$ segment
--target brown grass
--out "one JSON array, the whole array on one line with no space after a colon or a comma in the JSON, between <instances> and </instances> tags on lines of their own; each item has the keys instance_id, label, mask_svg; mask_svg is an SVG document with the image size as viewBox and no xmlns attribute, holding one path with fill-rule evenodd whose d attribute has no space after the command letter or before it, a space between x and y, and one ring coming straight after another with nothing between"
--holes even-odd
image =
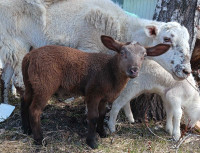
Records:
<instances>
[{"instance_id":1,"label":"brown grass","mask_svg":"<svg viewBox=\"0 0 200 153\"><path fill-rule=\"evenodd\" d=\"M0 123L0 152L3 153L17 152L18 153L30 153L35 152L46 153L75 152L73 153L86 152L92 153L95 152L104 153L108 152L115 153L128 152L126 153L154 152L158 153L167 152L200 152L200 137L193 134L183 142L178 150L175 147L176 143L172 141L167 140L171 140L169 135L164 131L164 122L160 122L154 123L152 120L148 125L155 134L165 139L166 140L161 139L154 135L146 128L145 124L140 123L130 124L127 122L124 115L121 111L118 118L117 132L113 134L107 138L98 138L99 146L97 150L92 150L86 145L85 140L87 133L87 124L85 112L85 106L83 100L80 98L76 99L72 102L59 102L53 98L45 109L42 115L42 127L45 139L47 142L47 146L37 146L33 144L33 140L31 136L24 135L21 129L20 108L20 104L19 100L11 96L10 100L16 107L14 112L9 119L2 123Z\"/></svg>"}]
</instances>

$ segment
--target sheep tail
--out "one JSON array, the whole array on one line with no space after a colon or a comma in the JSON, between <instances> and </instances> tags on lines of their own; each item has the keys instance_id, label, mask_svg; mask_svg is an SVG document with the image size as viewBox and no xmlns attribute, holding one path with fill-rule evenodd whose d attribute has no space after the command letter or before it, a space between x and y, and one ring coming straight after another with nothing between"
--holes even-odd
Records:
<instances>
[{"instance_id":1,"label":"sheep tail","mask_svg":"<svg viewBox=\"0 0 200 153\"><path fill-rule=\"evenodd\" d=\"M28 82L29 79L28 70L30 62L30 60L28 54L24 57L24 58L22 62L22 69L23 79L26 89L30 83L28 83L29 81Z\"/></svg>"},{"instance_id":2,"label":"sheep tail","mask_svg":"<svg viewBox=\"0 0 200 153\"><path fill-rule=\"evenodd\" d=\"M22 62L22 69L23 79L25 87L24 98L23 96L22 102L24 101L28 103L30 105L32 101L33 92L32 85L29 80L29 77L28 72L30 61L30 57L28 53L24 58Z\"/></svg>"}]
</instances>

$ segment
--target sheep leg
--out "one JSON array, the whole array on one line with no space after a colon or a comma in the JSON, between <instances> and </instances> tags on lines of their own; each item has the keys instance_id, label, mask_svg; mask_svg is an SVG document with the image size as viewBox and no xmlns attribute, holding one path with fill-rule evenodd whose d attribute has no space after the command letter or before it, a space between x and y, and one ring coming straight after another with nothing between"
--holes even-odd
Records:
<instances>
[{"instance_id":1,"label":"sheep leg","mask_svg":"<svg viewBox=\"0 0 200 153\"><path fill-rule=\"evenodd\" d=\"M106 104L108 104L104 101L101 101L99 105L99 109L98 107L99 113L99 117L97 125L97 130L96 130L100 137L103 138L107 137L108 134L106 133L106 129L105 131L103 124L104 126L104 120L106 112Z\"/></svg>"},{"instance_id":2,"label":"sheep leg","mask_svg":"<svg viewBox=\"0 0 200 153\"><path fill-rule=\"evenodd\" d=\"M8 103L9 92L10 82L14 71L12 67L8 64L5 64L7 65L3 68L1 80L1 87L2 85L1 96L3 97L1 97L3 102L6 103Z\"/></svg>"},{"instance_id":3,"label":"sheep leg","mask_svg":"<svg viewBox=\"0 0 200 153\"><path fill-rule=\"evenodd\" d=\"M17 93L21 96L24 95L24 91L25 87L23 82L23 78L21 70L21 67L20 69L18 65L16 69L15 67L15 71L12 79L12 83L13 83L15 88L16 88Z\"/></svg>"},{"instance_id":4,"label":"sheep leg","mask_svg":"<svg viewBox=\"0 0 200 153\"><path fill-rule=\"evenodd\" d=\"M125 113L125 114L128 119L130 123L134 123L135 121L131 110L130 103L129 101L128 104L127 102L123 108Z\"/></svg>"},{"instance_id":5,"label":"sheep leg","mask_svg":"<svg viewBox=\"0 0 200 153\"><path fill-rule=\"evenodd\" d=\"M182 115L181 102L182 98L175 95L176 91L175 92L172 88L172 90L169 90L166 94L166 98L164 102L165 102L166 110L169 117L170 118L172 118L173 115L173 122L172 124L173 126L170 125L171 119L167 120L169 123L168 123L170 127L169 128L173 127L172 134L173 138L177 141L178 141L181 135L180 128L180 123ZM166 104L167 102L167 106Z\"/></svg>"},{"instance_id":6,"label":"sheep leg","mask_svg":"<svg viewBox=\"0 0 200 153\"><path fill-rule=\"evenodd\" d=\"M98 111L98 107L100 100L101 99L97 99L91 100L93 99L87 99L89 100L86 99L87 106L88 110L88 135L86 139L86 143L92 148L94 149L98 147L96 140L96 127L98 119L99 114Z\"/></svg>"},{"instance_id":7,"label":"sheep leg","mask_svg":"<svg viewBox=\"0 0 200 153\"><path fill-rule=\"evenodd\" d=\"M44 98L40 95L34 95L33 100L29 108L29 117L31 128L33 133L34 141L35 139L35 144L40 145L42 144L43 136L40 123L40 116L42 112L42 111L46 105L48 100L47 98Z\"/></svg>"},{"instance_id":8,"label":"sheep leg","mask_svg":"<svg viewBox=\"0 0 200 153\"><path fill-rule=\"evenodd\" d=\"M119 97L115 100L112 106L112 108L110 112L110 116L108 124L109 128L111 133L115 132L115 128L117 116L120 110L123 106L129 102L130 102L130 101L132 97L132 95L128 96L128 95L125 96L121 95L126 92L124 92L122 93L121 93Z\"/></svg>"},{"instance_id":9,"label":"sheep leg","mask_svg":"<svg viewBox=\"0 0 200 153\"><path fill-rule=\"evenodd\" d=\"M180 124L182 115L181 102L176 102L178 101L174 102L177 104L173 104L173 118L174 116L173 121L173 130L172 134L175 140L178 141L181 136L180 128Z\"/></svg>"},{"instance_id":10,"label":"sheep leg","mask_svg":"<svg viewBox=\"0 0 200 153\"><path fill-rule=\"evenodd\" d=\"M172 135L173 127L173 122L172 124L173 117L173 113L172 109L169 104L169 102L165 102L164 100L164 107L166 111L166 127L165 128L166 132L167 132L171 135Z\"/></svg>"},{"instance_id":11,"label":"sheep leg","mask_svg":"<svg viewBox=\"0 0 200 153\"><path fill-rule=\"evenodd\" d=\"M16 88L14 84L15 75L13 74L11 79L12 81L12 85L11 89L12 95L15 95L13 96L18 97Z\"/></svg>"},{"instance_id":12,"label":"sheep leg","mask_svg":"<svg viewBox=\"0 0 200 153\"><path fill-rule=\"evenodd\" d=\"M17 91L13 83L12 85L12 89L11 87L12 95L15 95L13 96L17 97Z\"/></svg>"},{"instance_id":13,"label":"sheep leg","mask_svg":"<svg viewBox=\"0 0 200 153\"><path fill-rule=\"evenodd\" d=\"M21 98L21 111L22 123L22 127L24 131L24 134L26 134L30 135L32 132L29 119L29 107L31 103L32 99L32 95L33 95L32 89L30 89L27 87L25 91L24 97Z\"/></svg>"}]
</instances>

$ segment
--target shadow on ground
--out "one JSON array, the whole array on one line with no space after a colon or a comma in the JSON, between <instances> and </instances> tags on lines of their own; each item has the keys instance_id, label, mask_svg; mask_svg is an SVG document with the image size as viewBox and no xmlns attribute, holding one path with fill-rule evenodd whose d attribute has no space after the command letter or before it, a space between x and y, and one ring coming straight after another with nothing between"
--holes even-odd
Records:
<instances>
[{"instance_id":1,"label":"shadow on ground","mask_svg":"<svg viewBox=\"0 0 200 153\"><path fill-rule=\"evenodd\" d=\"M161 139L151 133L144 124L140 123L130 124L127 121L123 112L120 112L118 119L117 132L113 134L107 138L100 139L98 136L99 148L95 150L92 150L86 145L85 140L87 133L87 123L85 111L85 105L82 98L78 98L71 102L58 102L55 98L51 99L43 112L41 117L41 121L44 138L47 143L47 146L35 146L33 143L32 135L30 136L24 135L21 129L20 104L20 100L10 96L10 101L12 101L12 105L16 106L15 110L9 119L2 123L0 123L0 153L15 152L23 153L36 152L76 152L74 153L83 152L114 152L112 153L121 152L175 152L177 149L174 148L175 143L172 141L170 141L170 137L164 130L163 122L150 122L149 125L154 132L163 139ZM199 137L191 137L190 141L184 144L179 148L179 152L185 151L200 152L200 143ZM108 119L108 116L105 118Z\"/></svg>"}]
</instances>

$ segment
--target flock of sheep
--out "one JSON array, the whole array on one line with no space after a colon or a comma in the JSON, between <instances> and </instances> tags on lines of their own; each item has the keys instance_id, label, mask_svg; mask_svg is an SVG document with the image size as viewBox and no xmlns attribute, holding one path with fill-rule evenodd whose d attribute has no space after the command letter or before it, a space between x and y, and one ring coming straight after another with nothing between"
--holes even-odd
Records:
<instances>
[{"instance_id":1,"label":"flock of sheep","mask_svg":"<svg viewBox=\"0 0 200 153\"><path fill-rule=\"evenodd\" d=\"M11 80L16 89L22 94L25 90L24 98L22 100L22 120L24 132L28 134L33 133L36 143L40 144L42 139L42 132L40 128L40 115L48 99L56 92L63 90L85 96L85 100L87 101L89 126L88 131L87 144L93 148L97 147L95 136L96 130L103 137L107 136L103 130L103 119L105 114L104 110L106 102L113 102L112 108L110 113L109 126L111 132L115 132L115 125L117 116L120 109L124 108L125 113L130 122L135 122L129 104L130 100L146 92L155 93L159 94L162 98L167 115L166 131L173 136L175 140L179 140L181 135L180 130L180 123L183 111L184 113L186 125L193 127L200 118L200 99L199 92L194 88L196 84L191 72L189 42L189 35L186 28L175 22L170 22L166 23L162 22L141 19L127 14L117 5L110 0L14 0L0 0L0 57L2 65L3 98L3 102L8 103L8 92ZM62 47L49 46L40 48L47 45L51 45L68 46ZM112 50L119 52L114 56ZM34 51L29 51L33 48L39 48ZM128 81L128 77L135 78ZM144 58L146 51L148 56ZM103 91L96 87L100 86ZM76 49L84 51L85 52L77 51ZM131 43L123 43L121 42L133 42ZM111 62L113 58L116 62Z\"/></svg>"}]
</instances>

